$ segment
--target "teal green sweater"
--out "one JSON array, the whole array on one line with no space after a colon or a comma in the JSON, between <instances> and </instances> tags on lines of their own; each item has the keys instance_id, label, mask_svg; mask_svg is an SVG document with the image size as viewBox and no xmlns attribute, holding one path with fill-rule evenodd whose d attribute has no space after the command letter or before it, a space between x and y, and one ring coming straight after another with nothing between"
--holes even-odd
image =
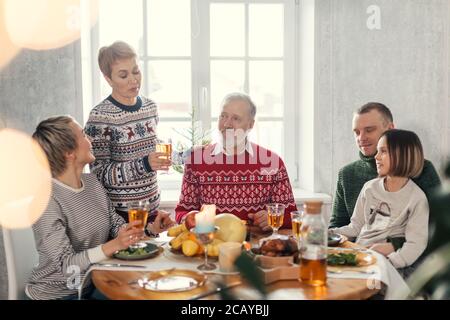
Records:
<instances>
[{"instance_id":1,"label":"teal green sweater","mask_svg":"<svg viewBox=\"0 0 450 320\"><path fill-rule=\"evenodd\" d=\"M360 159L344 167L339 171L336 191L334 200L332 216L330 222L330 227L341 227L349 224L359 194L366 182L375 178L378 176L374 157L366 157L360 152ZM424 192L428 200L432 190L441 184L440 179L431 161L425 160L424 167L421 175L413 180ZM398 246L393 241L394 247Z\"/></svg>"}]
</instances>

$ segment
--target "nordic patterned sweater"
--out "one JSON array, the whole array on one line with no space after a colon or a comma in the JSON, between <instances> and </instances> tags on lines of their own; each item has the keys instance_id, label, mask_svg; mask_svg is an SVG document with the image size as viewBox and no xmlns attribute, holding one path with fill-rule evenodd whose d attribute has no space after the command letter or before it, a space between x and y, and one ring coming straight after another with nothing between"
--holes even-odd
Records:
<instances>
[{"instance_id":1,"label":"nordic patterned sweater","mask_svg":"<svg viewBox=\"0 0 450 320\"><path fill-rule=\"evenodd\" d=\"M177 206L175 210L177 223L191 210L199 210L202 204L215 204L217 208L217 213L231 213L247 221L247 215L266 209L266 204L273 203L281 203L286 206L283 227L290 227L290 212L296 210L295 203L288 175L282 159L274 153L251 142L252 154L246 151L239 155L227 156L222 152L214 154L215 144L195 149L185 165L185 170L183 178L181 195Z\"/></svg>"},{"instance_id":2,"label":"nordic patterned sweater","mask_svg":"<svg viewBox=\"0 0 450 320\"><path fill-rule=\"evenodd\" d=\"M149 152L154 152L157 140L156 127L159 121L156 104L151 100L144 97L138 97L135 106L125 106L110 96L92 109L85 128L86 135L91 136L93 152L96 159L90 166L91 172L95 173L105 188L115 208L120 212L127 212L127 202L141 200L150 200L151 209L153 213L159 206L160 194L157 182L157 173L151 169L148 158Z\"/></svg>"}]
</instances>

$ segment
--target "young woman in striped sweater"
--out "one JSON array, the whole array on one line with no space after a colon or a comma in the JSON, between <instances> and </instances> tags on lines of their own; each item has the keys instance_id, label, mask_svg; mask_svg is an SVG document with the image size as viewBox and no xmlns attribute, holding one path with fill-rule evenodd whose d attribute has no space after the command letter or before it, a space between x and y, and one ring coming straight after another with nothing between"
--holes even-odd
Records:
<instances>
[{"instance_id":1,"label":"young woman in striped sweater","mask_svg":"<svg viewBox=\"0 0 450 320\"><path fill-rule=\"evenodd\" d=\"M126 248L135 242L143 231L133 227L140 221L126 225L124 219L117 214L105 190L94 174L83 174L83 168L96 159L91 150L91 144L80 125L70 116L60 116L45 120L39 124L33 136L44 150L49 161L53 179L52 194L48 205L42 216L33 226L37 250L39 254L39 264L33 270L26 288L26 295L32 299L67 299L76 298L78 287L82 282L85 273L91 264L107 259L115 252ZM160 212L153 224L148 224L147 229L153 233L159 233L173 224L167 213Z\"/></svg>"}]
</instances>

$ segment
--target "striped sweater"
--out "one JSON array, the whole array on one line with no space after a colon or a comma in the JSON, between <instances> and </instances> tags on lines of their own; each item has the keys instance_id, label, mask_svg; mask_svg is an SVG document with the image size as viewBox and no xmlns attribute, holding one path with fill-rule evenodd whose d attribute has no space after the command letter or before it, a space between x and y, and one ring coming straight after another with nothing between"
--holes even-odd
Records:
<instances>
[{"instance_id":1,"label":"striped sweater","mask_svg":"<svg viewBox=\"0 0 450 320\"><path fill-rule=\"evenodd\" d=\"M82 174L82 188L74 189L54 179L52 186L52 194L48 205L40 219L32 226L39 255L39 265L33 269L30 279L26 286L26 293L32 299L60 299L77 293L78 286L82 283L85 274L91 263L95 263L107 258L101 249L101 245L116 237L120 228L125 222L115 211L104 189L97 179L94 174Z\"/></svg>"},{"instance_id":2,"label":"striped sweater","mask_svg":"<svg viewBox=\"0 0 450 320\"><path fill-rule=\"evenodd\" d=\"M154 212L159 206L160 194L157 182L157 173L151 169L148 158L149 152L154 152L157 140L156 127L159 121L156 104L150 99L138 97L136 105L132 106L122 105L110 96L92 109L84 131L91 138L93 151L96 159L90 166L91 172L95 173L105 188L116 210L123 212L127 211L127 202L139 200L149 200L151 205L150 211Z\"/></svg>"}]
</instances>

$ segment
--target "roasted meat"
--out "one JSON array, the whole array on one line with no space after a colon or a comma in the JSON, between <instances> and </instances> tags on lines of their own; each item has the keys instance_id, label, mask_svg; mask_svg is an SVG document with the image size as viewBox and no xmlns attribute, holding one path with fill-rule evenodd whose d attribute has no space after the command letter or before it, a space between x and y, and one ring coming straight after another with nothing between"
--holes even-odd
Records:
<instances>
[{"instance_id":1,"label":"roasted meat","mask_svg":"<svg viewBox=\"0 0 450 320\"><path fill-rule=\"evenodd\" d=\"M294 254L298 251L298 247L296 242L292 237L287 239L274 239L268 240L263 242L260 249L261 254L274 257L277 256L289 256Z\"/></svg>"}]
</instances>

